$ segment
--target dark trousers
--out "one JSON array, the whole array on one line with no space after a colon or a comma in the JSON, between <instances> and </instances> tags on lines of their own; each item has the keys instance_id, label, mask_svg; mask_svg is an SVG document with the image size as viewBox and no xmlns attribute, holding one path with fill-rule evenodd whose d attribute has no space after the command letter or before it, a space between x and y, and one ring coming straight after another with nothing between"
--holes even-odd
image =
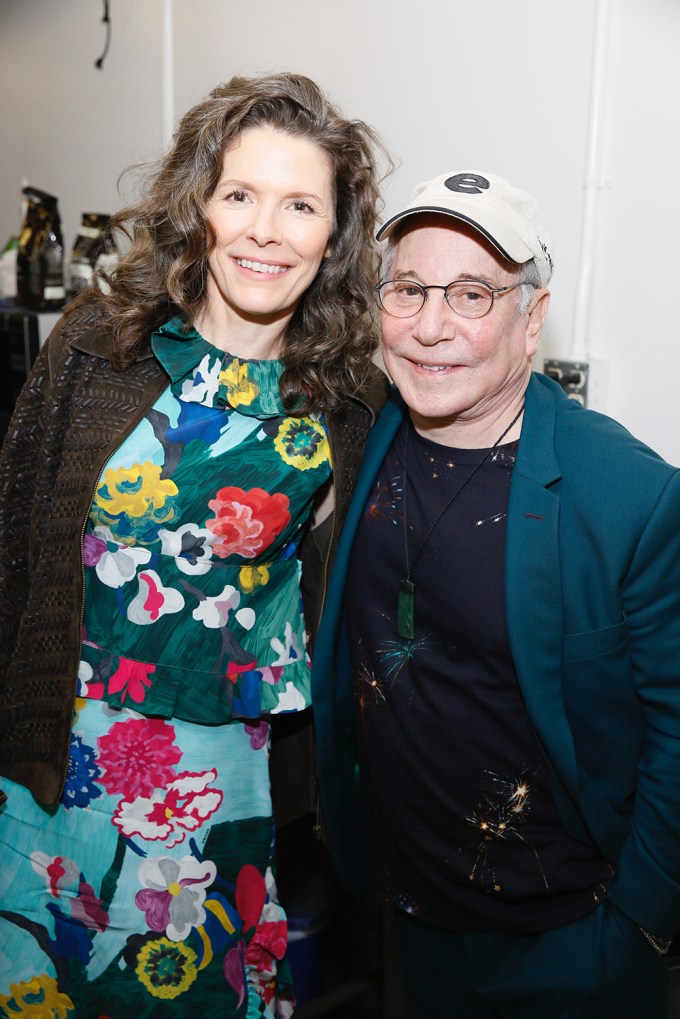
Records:
<instances>
[{"instance_id":1,"label":"dark trousers","mask_svg":"<svg viewBox=\"0 0 680 1019\"><path fill-rule=\"evenodd\" d=\"M607 902L577 920L539 935L513 936L491 933L455 933L425 924L400 911L396 918L409 1019L667 1019L667 964L657 955L632 921Z\"/></svg>"}]
</instances>

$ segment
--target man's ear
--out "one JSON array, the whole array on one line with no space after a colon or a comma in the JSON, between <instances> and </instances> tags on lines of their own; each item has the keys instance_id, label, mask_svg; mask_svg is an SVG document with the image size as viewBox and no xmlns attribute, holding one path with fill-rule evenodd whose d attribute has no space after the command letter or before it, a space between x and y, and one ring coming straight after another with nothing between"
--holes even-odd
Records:
<instances>
[{"instance_id":1,"label":"man's ear","mask_svg":"<svg viewBox=\"0 0 680 1019\"><path fill-rule=\"evenodd\" d=\"M539 338L547 313L550 301L550 293L548 289L544 288L535 292L527 314L526 336L527 352L529 356L533 356L537 352Z\"/></svg>"}]
</instances>

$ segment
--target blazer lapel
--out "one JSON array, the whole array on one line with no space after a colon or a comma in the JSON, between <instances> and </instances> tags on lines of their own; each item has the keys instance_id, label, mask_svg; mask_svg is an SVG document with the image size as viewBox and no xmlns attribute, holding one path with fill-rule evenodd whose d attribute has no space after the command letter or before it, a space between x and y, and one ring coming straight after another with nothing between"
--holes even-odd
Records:
<instances>
[{"instance_id":1,"label":"blazer lapel","mask_svg":"<svg viewBox=\"0 0 680 1019\"><path fill-rule=\"evenodd\" d=\"M559 494L549 487L560 478L560 470L554 453L555 409L554 395L532 377L528 388L521 439L512 478L506 542L506 611L509 640L515 666L531 723L550 770L567 792L572 806L560 805L571 814L578 799L578 773L573 741L565 710L562 689L562 649L563 627L561 588L561 562L559 542Z\"/></svg>"}]
</instances>

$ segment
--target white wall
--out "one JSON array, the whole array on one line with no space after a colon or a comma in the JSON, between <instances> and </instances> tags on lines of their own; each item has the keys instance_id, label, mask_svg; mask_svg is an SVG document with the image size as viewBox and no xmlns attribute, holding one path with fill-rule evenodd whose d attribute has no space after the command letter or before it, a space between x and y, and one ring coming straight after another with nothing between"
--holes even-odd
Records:
<instances>
[{"instance_id":1,"label":"white wall","mask_svg":"<svg viewBox=\"0 0 680 1019\"><path fill-rule=\"evenodd\" d=\"M326 0L261 0L248 6L221 0L111 0L112 44L102 72L92 66L103 45L102 4L93 0L0 0L0 120L2 127L0 178L0 243L18 228L19 192L22 176L59 196L66 244L72 244L81 211L111 211L119 205L115 180L125 165L158 152L163 143L163 38L164 14L172 13L172 89L175 119L215 84L237 72L295 69L315 77L347 111L376 125L401 164L385 188L386 213L397 208L417 181L451 169L484 169L499 172L538 197L555 242L557 265L551 310L537 367L545 356L569 356L580 253L595 0L488 0L481 6L458 0L344 0L336 5ZM601 192L589 341L590 355L609 363L606 410L673 462L680 463L680 402L676 391L680 360L675 294L680 265L680 144L676 127L679 90L680 2L672 0L613 0L609 36L602 168L608 186Z\"/></svg>"}]
</instances>

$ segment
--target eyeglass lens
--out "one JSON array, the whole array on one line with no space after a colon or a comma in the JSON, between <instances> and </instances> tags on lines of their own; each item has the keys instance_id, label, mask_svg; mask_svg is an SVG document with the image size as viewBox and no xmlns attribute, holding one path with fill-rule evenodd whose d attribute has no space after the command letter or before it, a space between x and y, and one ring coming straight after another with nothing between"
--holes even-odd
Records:
<instances>
[{"instance_id":1,"label":"eyeglass lens","mask_svg":"<svg viewBox=\"0 0 680 1019\"><path fill-rule=\"evenodd\" d=\"M380 300L385 311L397 317L409 317L418 313L425 304L427 289L445 289L441 287L424 287L413 281L403 280L385 282L380 288ZM489 310L493 301L493 295L490 289L480 283L464 281L456 281L448 286L444 292L447 303L457 314L467 318L483 317Z\"/></svg>"}]
</instances>

